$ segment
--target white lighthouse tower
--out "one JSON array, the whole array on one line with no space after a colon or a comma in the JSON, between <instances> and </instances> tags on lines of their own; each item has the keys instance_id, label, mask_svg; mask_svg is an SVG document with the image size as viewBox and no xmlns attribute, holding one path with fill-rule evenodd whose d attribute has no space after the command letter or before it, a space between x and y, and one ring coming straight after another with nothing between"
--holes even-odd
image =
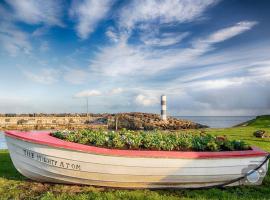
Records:
<instances>
[{"instance_id":1,"label":"white lighthouse tower","mask_svg":"<svg viewBox=\"0 0 270 200\"><path fill-rule=\"evenodd\" d=\"M167 120L166 109L166 96L165 95L161 95L161 119L163 120Z\"/></svg>"}]
</instances>

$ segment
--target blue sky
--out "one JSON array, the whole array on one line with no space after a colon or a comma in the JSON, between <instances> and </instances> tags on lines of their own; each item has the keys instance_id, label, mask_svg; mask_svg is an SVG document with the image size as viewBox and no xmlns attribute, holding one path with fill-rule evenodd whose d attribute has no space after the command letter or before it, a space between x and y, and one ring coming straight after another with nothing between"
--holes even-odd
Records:
<instances>
[{"instance_id":1,"label":"blue sky","mask_svg":"<svg viewBox=\"0 0 270 200\"><path fill-rule=\"evenodd\" d=\"M89 97L89 111L94 112L127 112L132 111L159 112L159 99L161 94L166 94L168 101L168 114L173 115L253 115L270 113L270 105L270 1L233 0L229 1L215 0L132 0L125 1L109 0L60 1L50 0L8 0L0 2L0 113L20 113L43 112L51 113L64 112L85 112L85 98Z\"/></svg>"}]
</instances>

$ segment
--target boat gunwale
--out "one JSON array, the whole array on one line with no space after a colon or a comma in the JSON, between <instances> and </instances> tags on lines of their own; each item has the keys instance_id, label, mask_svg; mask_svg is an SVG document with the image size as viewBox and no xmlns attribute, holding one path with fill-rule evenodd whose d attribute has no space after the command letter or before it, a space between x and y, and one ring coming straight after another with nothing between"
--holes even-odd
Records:
<instances>
[{"instance_id":1,"label":"boat gunwale","mask_svg":"<svg viewBox=\"0 0 270 200\"><path fill-rule=\"evenodd\" d=\"M55 137L51 136L49 131L34 133L36 132L11 131L5 131L6 136L29 142L56 148L69 150L108 156L132 157L143 158L172 158L195 159L207 159L230 158L234 158L258 157L267 156L268 153L256 147L251 147L251 150L235 151L206 152L186 151L165 151L143 150L132 150L112 149L81 144L62 140ZM40 137L35 137L38 135Z\"/></svg>"}]
</instances>

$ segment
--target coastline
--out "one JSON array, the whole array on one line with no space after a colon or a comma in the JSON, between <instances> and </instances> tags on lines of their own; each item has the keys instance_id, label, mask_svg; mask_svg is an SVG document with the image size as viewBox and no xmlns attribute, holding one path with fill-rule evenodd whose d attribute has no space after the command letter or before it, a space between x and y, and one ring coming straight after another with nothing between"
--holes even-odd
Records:
<instances>
[{"instance_id":1,"label":"coastline","mask_svg":"<svg viewBox=\"0 0 270 200\"><path fill-rule=\"evenodd\" d=\"M257 127L256 126L260 127L260 124L262 128L264 127L268 128L266 127L270 127L270 115L259 115L252 119L236 125L232 127L242 127L253 126ZM258 121L263 121L262 123L258 123Z\"/></svg>"},{"instance_id":2,"label":"coastline","mask_svg":"<svg viewBox=\"0 0 270 200\"><path fill-rule=\"evenodd\" d=\"M35 115L31 114L9 115L0 115L0 130L54 130L77 129L119 129L124 128L134 130L152 130L156 129L167 130L193 129L200 128L207 128L208 126L193 122L189 120L177 119L173 117L169 117L166 121L162 120L158 114L149 113L133 112L128 113L106 114L91 114L88 116L85 114L37 114Z\"/></svg>"}]
</instances>

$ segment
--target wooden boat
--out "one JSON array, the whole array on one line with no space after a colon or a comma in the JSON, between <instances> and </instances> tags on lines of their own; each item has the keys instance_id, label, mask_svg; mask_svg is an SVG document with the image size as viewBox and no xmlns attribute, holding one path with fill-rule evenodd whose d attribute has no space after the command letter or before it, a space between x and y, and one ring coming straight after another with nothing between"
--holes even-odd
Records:
<instances>
[{"instance_id":1,"label":"wooden boat","mask_svg":"<svg viewBox=\"0 0 270 200\"><path fill-rule=\"evenodd\" d=\"M195 188L222 184L244 175L258 166L265 160L268 153L256 148L252 148L252 150L224 152L193 152L159 151L125 150L110 149L78 144L61 140L51 136L48 132L37 133L33 132L27 132L7 131L5 134L8 147L12 160L16 168L20 173L29 178L38 181L71 184L81 184L114 187L133 188ZM265 162L259 170L242 180L229 184L229 186L238 185L257 185L261 183L268 169L268 162Z\"/></svg>"}]
</instances>

